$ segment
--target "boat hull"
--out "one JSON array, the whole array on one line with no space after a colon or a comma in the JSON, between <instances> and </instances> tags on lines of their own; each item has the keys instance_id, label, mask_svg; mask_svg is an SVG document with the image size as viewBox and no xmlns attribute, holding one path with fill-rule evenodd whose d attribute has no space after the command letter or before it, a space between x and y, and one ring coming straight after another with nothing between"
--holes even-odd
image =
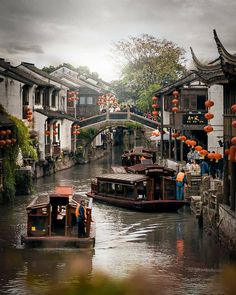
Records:
<instances>
[{"instance_id":1,"label":"boat hull","mask_svg":"<svg viewBox=\"0 0 236 295\"><path fill-rule=\"evenodd\" d=\"M71 237L60 236L42 237L36 237L22 236L22 245L23 243L26 247L33 248L85 248L90 249L94 248L95 244L95 237L87 237L83 238Z\"/></svg>"},{"instance_id":2,"label":"boat hull","mask_svg":"<svg viewBox=\"0 0 236 295\"><path fill-rule=\"evenodd\" d=\"M175 212L181 208L186 204L186 200L151 200L153 201L137 200L139 201L133 200L123 199L114 197L106 196L99 195L95 193L87 193L87 195L97 201L111 205L137 211L148 212Z\"/></svg>"}]
</instances>

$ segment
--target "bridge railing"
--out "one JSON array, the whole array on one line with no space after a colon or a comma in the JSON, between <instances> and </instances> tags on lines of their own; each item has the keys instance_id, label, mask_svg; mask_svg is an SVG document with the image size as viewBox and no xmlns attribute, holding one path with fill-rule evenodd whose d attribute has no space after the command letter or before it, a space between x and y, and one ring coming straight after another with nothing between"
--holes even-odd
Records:
<instances>
[{"instance_id":1,"label":"bridge railing","mask_svg":"<svg viewBox=\"0 0 236 295\"><path fill-rule=\"evenodd\" d=\"M131 120L137 122L151 128L156 129L159 125L160 127L160 123L141 116L134 113L128 112L113 112L109 113L105 113L88 118L78 122L81 128L89 126L94 124L111 120L124 120L122 121Z\"/></svg>"}]
</instances>

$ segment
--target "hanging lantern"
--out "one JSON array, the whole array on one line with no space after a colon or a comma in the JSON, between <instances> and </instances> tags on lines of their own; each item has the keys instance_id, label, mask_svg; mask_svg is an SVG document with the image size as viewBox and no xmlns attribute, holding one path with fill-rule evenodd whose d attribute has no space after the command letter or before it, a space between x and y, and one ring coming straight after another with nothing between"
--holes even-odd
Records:
<instances>
[{"instance_id":1,"label":"hanging lantern","mask_svg":"<svg viewBox=\"0 0 236 295\"><path fill-rule=\"evenodd\" d=\"M187 137L183 135L180 137L181 142L182 140L184 143L187 139Z\"/></svg>"},{"instance_id":2,"label":"hanging lantern","mask_svg":"<svg viewBox=\"0 0 236 295\"><path fill-rule=\"evenodd\" d=\"M236 137L232 137L231 139L231 143L234 145L236 145Z\"/></svg>"},{"instance_id":3,"label":"hanging lantern","mask_svg":"<svg viewBox=\"0 0 236 295\"><path fill-rule=\"evenodd\" d=\"M236 113L236 104L235 104L231 106L231 108L232 112Z\"/></svg>"},{"instance_id":4,"label":"hanging lantern","mask_svg":"<svg viewBox=\"0 0 236 295\"><path fill-rule=\"evenodd\" d=\"M175 99L172 100L172 104L176 106L178 105L179 101L179 100L175 98Z\"/></svg>"},{"instance_id":5,"label":"hanging lantern","mask_svg":"<svg viewBox=\"0 0 236 295\"><path fill-rule=\"evenodd\" d=\"M80 133L79 129L78 131L77 129L76 134L79 135Z\"/></svg>"},{"instance_id":6,"label":"hanging lantern","mask_svg":"<svg viewBox=\"0 0 236 295\"><path fill-rule=\"evenodd\" d=\"M205 107L208 108L212 108L210 107L214 106L214 101L210 100L206 100L205 103Z\"/></svg>"},{"instance_id":7,"label":"hanging lantern","mask_svg":"<svg viewBox=\"0 0 236 295\"><path fill-rule=\"evenodd\" d=\"M1 136L5 136L7 134L5 130L1 130L0 133Z\"/></svg>"},{"instance_id":8,"label":"hanging lantern","mask_svg":"<svg viewBox=\"0 0 236 295\"><path fill-rule=\"evenodd\" d=\"M175 91L172 92L174 93L172 93L175 98L178 97L179 93L176 89Z\"/></svg>"},{"instance_id":9,"label":"hanging lantern","mask_svg":"<svg viewBox=\"0 0 236 295\"><path fill-rule=\"evenodd\" d=\"M160 134L161 133L157 130L156 130L152 132L152 136L158 137Z\"/></svg>"},{"instance_id":10,"label":"hanging lantern","mask_svg":"<svg viewBox=\"0 0 236 295\"><path fill-rule=\"evenodd\" d=\"M191 145L191 141L192 140L188 139L184 142L189 146Z\"/></svg>"},{"instance_id":11,"label":"hanging lantern","mask_svg":"<svg viewBox=\"0 0 236 295\"><path fill-rule=\"evenodd\" d=\"M157 116L158 112L154 110L155 111L152 111L153 116Z\"/></svg>"},{"instance_id":12,"label":"hanging lantern","mask_svg":"<svg viewBox=\"0 0 236 295\"><path fill-rule=\"evenodd\" d=\"M9 139L6 139L5 141L7 146L8 145L9 145L13 142Z\"/></svg>"},{"instance_id":13,"label":"hanging lantern","mask_svg":"<svg viewBox=\"0 0 236 295\"><path fill-rule=\"evenodd\" d=\"M152 108L158 108L158 104L154 104L153 103Z\"/></svg>"},{"instance_id":14,"label":"hanging lantern","mask_svg":"<svg viewBox=\"0 0 236 295\"><path fill-rule=\"evenodd\" d=\"M208 125L204 127L204 131L207 133L209 133L213 131L213 127L210 125Z\"/></svg>"},{"instance_id":15,"label":"hanging lantern","mask_svg":"<svg viewBox=\"0 0 236 295\"><path fill-rule=\"evenodd\" d=\"M236 128L236 120L235 120L233 121L232 122L232 127Z\"/></svg>"},{"instance_id":16,"label":"hanging lantern","mask_svg":"<svg viewBox=\"0 0 236 295\"><path fill-rule=\"evenodd\" d=\"M45 133L46 136L50 136L50 131L48 130L46 130Z\"/></svg>"},{"instance_id":17,"label":"hanging lantern","mask_svg":"<svg viewBox=\"0 0 236 295\"><path fill-rule=\"evenodd\" d=\"M54 136L58 134L58 132L57 131L53 131L53 134Z\"/></svg>"},{"instance_id":18,"label":"hanging lantern","mask_svg":"<svg viewBox=\"0 0 236 295\"><path fill-rule=\"evenodd\" d=\"M172 107L172 112L174 113L178 112L179 108L178 110L178 107Z\"/></svg>"},{"instance_id":19,"label":"hanging lantern","mask_svg":"<svg viewBox=\"0 0 236 295\"><path fill-rule=\"evenodd\" d=\"M155 103L158 99L158 97L154 96L153 98L152 96L152 99Z\"/></svg>"},{"instance_id":20,"label":"hanging lantern","mask_svg":"<svg viewBox=\"0 0 236 295\"><path fill-rule=\"evenodd\" d=\"M16 139L14 138L11 139L13 145L14 144L16 143Z\"/></svg>"},{"instance_id":21,"label":"hanging lantern","mask_svg":"<svg viewBox=\"0 0 236 295\"><path fill-rule=\"evenodd\" d=\"M4 140L0 140L0 146L4 146L6 143L6 141Z\"/></svg>"},{"instance_id":22,"label":"hanging lantern","mask_svg":"<svg viewBox=\"0 0 236 295\"><path fill-rule=\"evenodd\" d=\"M231 146L230 149L229 156L229 160L232 162L236 162L236 146Z\"/></svg>"},{"instance_id":23,"label":"hanging lantern","mask_svg":"<svg viewBox=\"0 0 236 295\"><path fill-rule=\"evenodd\" d=\"M219 153L215 153L214 159L215 158L217 162L222 158L222 155Z\"/></svg>"},{"instance_id":24,"label":"hanging lantern","mask_svg":"<svg viewBox=\"0 0 236 295\"><path fill-rule=\"evenodd\" d=\"M77 125L77 128L80 128L80 125Z\"/></svg>"},{"instance_id":25,"label":"hanging lantern","mask_svg":"<svg viewBox=\"0 0 236 295\"><path fill-rule=\"evenodd\" d=\"M203 116L208 120L210 120L214 118L214 114L210 113L207 113Z\"/></svg>"},{"instance_id":26,"label":"hanging lantern","mask_svg":"<svg viewBox=\"0 0 236 295\"><path fill-rule=\"evenodd\" d=\"M200 145L196 146L195 145L195 150L199 152L203 149L202 146L198 146Z\"/></svg>"},{"instance_id":27,"label":"hanging lantern","mask_svg":"<svg viewBox=\"0 0 236 295\"><path fill-rule=\"evenodd\" d=\"M9 135L13 132L9 129L7 131L6 129L6 134Z\"/></svg>"},{"instance_id":28,"label":"hanging lantern","mask_svg":"<svg viewBox=\"0 0 236 295\"><path fill-rule=\"evenodd\" d=\"M208 152L207 157L211 160L215 159L215 153L209 153Z\"/></svg>"},{"instance_id":29,"label":"hanging lantern","mask_svg":"<svg viewBox=\"0 0 236 295\"><path fill-rule=\"evenodd\" d=\"M193 147L197 144L195 140L190 140L190 145Z\"/></svg>"},{"instance_id":30,"label":"hanging lantern","mask_svg":"<svg viewBox=\"0 0 236 295\"><path fill-rule=\"evenodd\" d=\"M204 149L203 149L199 152L202 156L206 156L208 153L208 151Z\"/></svg>"}]
</instances>

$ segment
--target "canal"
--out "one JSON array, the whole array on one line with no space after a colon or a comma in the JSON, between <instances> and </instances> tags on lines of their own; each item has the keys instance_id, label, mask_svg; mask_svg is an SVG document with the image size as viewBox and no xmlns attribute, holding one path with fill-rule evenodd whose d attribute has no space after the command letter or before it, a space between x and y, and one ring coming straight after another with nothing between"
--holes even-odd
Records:
<instances>
[{"instance_id":1,"label":"canal","mask_svg":"<svg viewBox=\"0 0 236 295\"><path fill-rule=\"evenodd\" d=\"M136 272L150 282L154 282L161 289L153 294L163 294L161 290L167 294L213 294L218 295L223 294L218 283L218 277L225 265L229 263L228 254L221 249L213 238L208 236L199 229L197 221L189 212L189 208L185 208L177 213L139 213L95 203L93 207L93 215L96 222L96 243L94 251L75 250L45 249L41 250L37 249L27 250L20 244L20 236L26 232L26 214L25 207L32 200L34 196L18 196L13 206L0 207L0 294L45 294L52 286L60 284L72 284L79 280L80 275L91 279L98 272L103 272L112 277L123 279L129 277L132 273ZM90 189L90 182L92 178L105 172L109 172L111 165L120 164L120 152L112 151L108 157L85 165L79 165L46 178L37 181L35 194L51 190L58 184L73 184L82 195Z\"/></svg>"}]
</instances>

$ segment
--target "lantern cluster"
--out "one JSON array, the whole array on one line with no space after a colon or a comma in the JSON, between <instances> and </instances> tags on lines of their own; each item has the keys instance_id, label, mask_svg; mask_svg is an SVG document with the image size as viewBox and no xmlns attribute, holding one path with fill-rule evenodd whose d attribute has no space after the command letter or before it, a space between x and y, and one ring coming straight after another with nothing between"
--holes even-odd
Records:
<instances>
[{"instance_id":1,"label":"lantern cluster","mask_svg":"<svg viewBox=\"0 0 236 295\"><path fill-rule=\"evenodd\" d=\"M53 134L55 137L58 133L59 124L53 123Z\"/></svg>"},{"instance_id":2,"label":"lantern cluster","mask_svg":"<svg viewBox=\"0 0 236 295\"><path fill-rule=\"evenodd\" d=\"M31 108L29 107L27 107L26 111L26 115L27 121L31 123L33 120L33 113Z\"/></svg>"},{"instance_id":3,"label":"lantern cluster","mask_svg":"<svg viewBox=\"0 0 236 295\"><path fill-rule=\"evenodd\" d=\"M5 130L0 130L0 148L4 148L3 147L11 145L16 143L16 139L12 137L12 131L9 129Z\"/></svg>"},{"instance_id":4,"label":"lantern cluster","mask_svg":"<svg viewBox=\"0 0 236 295\"><path fill-rule=\"evenodd\" d=\"M214 160L217 162L222 158L222 154L218 153L208 153L207 156L211 161Z\"/></svg>"},{"instance_id":5,"label":"lantern cluster","mask_svg":"<svg viewBox=\"0 0 236 295\"><path fill-rule=\"evenodd\" d=\"M77 124L74 125L70 128L72 128L72 134L75 135L79 135L80 133L80 125L75 125Z\"/></svg>"},{"instance_id":6,"label":"lantern cluster","mask_svg":"<svg viewBox=\"0 0 236 295\"><path fill-rule=\"evenodd\" d=\"M153 112L152 110L153 120L157 121L156 120L158 115L158 110L157 112L158 107L157 100L158 102L158 97L154 96L153 98L152 96L153 105L152 103Z\"/></svg>"},{"instance_id":7,"label":"lantern cluster","mask_svg":"<svg viewBox=\"0 0 236 295\"><path fill-rule=\"evenodd\" d=\"M173 94L172 92L174 98L172 100L172 112L175 113L179 111L178 104L179 106L179 101L178 96L179 98L179 93L176 89L174 92L173 90Z\"/></svg>"},{"instance_id":8,"label":"lantern cluster","mask_svg":"<svg viewBox=\"0 0 236 295\"><path fill-rule=\"evenodd\" d=\"M155 130L152 132L152 136L158 137L159 135L160 137L160 133L159 130Z\"/></svg>"},{"instance_id":9,"label":"lantern cluster","mask_svg":"<svg viewBox=\"0 0 236 295\"><path fill-rule=\"evenodd\" d=\"M79 96L79 92L77 91L68 91L67 96L68 101L76 101L80 99Z\"/></svg>"},{"instance_id":10,"label":"lantern cluster","mask_svg":"<svg viewBox=\"0 0 236 295\"><path fill-rule=\"evenodd\" d=\"M114 94L110 93L108 93L101 96L98 96L97 105L102 107L111 105L115 107L118 105L118 101Z\"/></svg>"},{"instance_id":11,"label":"lantern cluster","mask_svg":"<svg viewBox=\"0 0 236 295\"><path fill-rule=\"evenodd\" d=\"M208 112L204 115L205 117L208 121L208 125L204 127L204 131L207 133L209 133L213 131L213 128L209 121L214 118L214 114L210 113L209 110L213 105L214 107L214 101L210 100L206 100L205 102L205 106L208 110Z\"/></svg>"}]
</instances>

